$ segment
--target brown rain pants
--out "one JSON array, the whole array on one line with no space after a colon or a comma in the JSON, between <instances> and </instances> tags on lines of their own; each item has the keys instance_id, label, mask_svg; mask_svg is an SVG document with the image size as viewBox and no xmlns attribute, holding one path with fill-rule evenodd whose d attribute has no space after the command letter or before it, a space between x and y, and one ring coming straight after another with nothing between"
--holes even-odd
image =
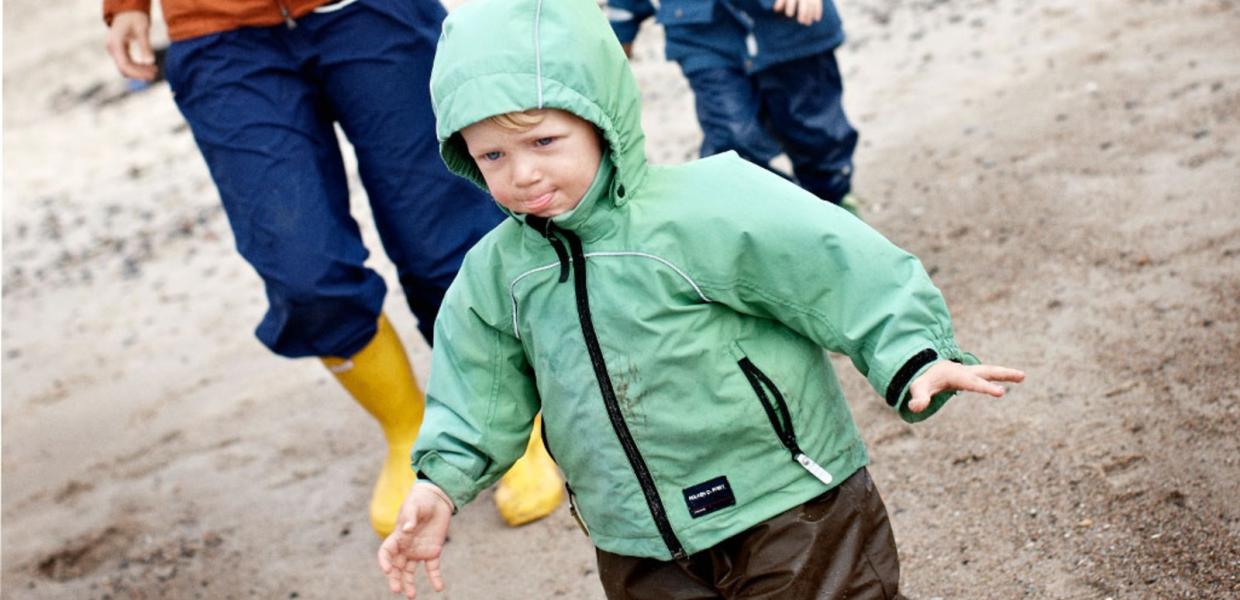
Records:
<instances>
[{"instance_id":1,"label":"brown rain pants","mask_svg":"<svg viewBox=\"0 0 1240 600\"><path fill-rule=\"evenodd\" d=\"M708 549L676 562L629 557L598 550L599 573L608 600L908 600L898 592L899 566L894 539L884 504L867 470L863 467L835 488L801 506L786 511Z\"/></svg>"}]
</instances>

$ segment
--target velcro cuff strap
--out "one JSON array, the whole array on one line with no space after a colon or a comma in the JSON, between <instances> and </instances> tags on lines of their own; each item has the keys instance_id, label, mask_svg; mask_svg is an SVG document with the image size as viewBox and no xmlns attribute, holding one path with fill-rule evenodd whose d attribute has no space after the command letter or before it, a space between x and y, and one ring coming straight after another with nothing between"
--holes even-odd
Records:
<instances>
[{"instance_id":1,"label":"velcro cuff strap","mask_svg":"<svg viewBox=\"0 0 1240 600\"><path fill-rule=\"evenodd\" d=\"M888 386L885 396L887 404L892 407L898 407L903 392L913 377L921 368L939 359L938 353L932 349L925 349L912 356L897 372Z\"/></svg>"}]
</instances>

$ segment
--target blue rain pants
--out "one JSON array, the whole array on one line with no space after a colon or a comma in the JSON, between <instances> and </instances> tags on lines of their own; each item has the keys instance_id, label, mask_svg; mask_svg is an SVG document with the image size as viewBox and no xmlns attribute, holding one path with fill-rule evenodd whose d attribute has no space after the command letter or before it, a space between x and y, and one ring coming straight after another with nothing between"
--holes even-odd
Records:
<instances>
[{"instance_id":1,"label":"blue rain pants","mask_svg":"<svg viewBox=\"0 0 1240 600\"><path fill-rule=\"evenodd\" d=\"M781 62L751 74L746 74L743 65L684 70L694 94L697 116L704 135L701 153L703 157L731 150L757 165L767 166L782 150L790 157L796 181L804 188L822 199L838 204L851 189L852 159L859 135L848 121L842 106L842 82L833 50L829 50L802 58Z\"/></svg>"},{"instance_id":2,"label":"blue rain pants","mask_svg":"<svg viewBox=\"0 0 1240 600\"><path fill-rule=\"evenodd\" d=\"M364 265L368 254L350 210L348 182L334 126L337 122L355 149L359 171L385 251L397 266L400 282L423 335L430 342L435 315L466 251L504 217L489 197L471 184L449 173L439 157L429 94L429 74L445 11L437 0L360 0L308 14L291 25L242 28L172 43L167 55L166 74L177 104L188 123L217 187L240 252L264 281L269 306L255 333L273 351L284 356L352 356L372 339L387 288L380 276Z\"/></svg>"}]
</instances>

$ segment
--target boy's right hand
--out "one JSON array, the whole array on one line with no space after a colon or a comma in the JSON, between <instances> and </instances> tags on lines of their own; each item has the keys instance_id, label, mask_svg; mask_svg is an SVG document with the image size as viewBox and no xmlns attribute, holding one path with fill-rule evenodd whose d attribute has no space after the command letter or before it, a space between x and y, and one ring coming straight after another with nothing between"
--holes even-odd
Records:
<instances>
[{"instance_id":1,"label":"boy's right hand","mask_svg":"<svg viewBox=\"0 0 1240 600\"><path fill-rule=\"evenodd\" d=\"M416 597L414 578L418 564L422 562L433 588L438 592L444 590L439 561L453 509L447 497L433 485L419 482L414 484L401 507L395 529L383 542L378 552L378 562L388 581L390 591L403 594L410 600Z\"/></svg>"},{"instance_id":2,"label":"boy's right hand","mask_svg":"<svg viewBox=\"0 0 1240 600\"><path fill-rule=\"evenodd\" d=\"M107 49L120 73L127 78L150 81L156 77L157 69L150 39L150 16L142 11L122 11L113 16L106 42ZM131 44L136 44L137 55L136 59L130 54Z\"/></svg>"},{"instance_id":3,"label":"boy's right hand","mask_svg":"<svg viewBox=\"0 0 1240 600\"><path fill-rule=\"evenodd\" d=\"M994 382L1020 383L1025 379L1025 372L1001 366L980 364L976 365L965 365L941 359L922 374L912 381L909 387L910 398L907 406L912 413L920 413L930 405L933 396L944 391L968 391L986 394L996 397L1004 397L1006 389Z\"/></svg>"},{"instance_id":4,"label":"boy's right hand","mask_svg":"<svg viewBox=\"0 0 1240 600\"><path fill-rule=\"evenodd\" d=\"M823 15L823 11L822 0L776 0L773 7L773 11L777 13L783 13L786 17L795 19L802 25L808 26L820 20Z\"/></svg>"}]
</instances>

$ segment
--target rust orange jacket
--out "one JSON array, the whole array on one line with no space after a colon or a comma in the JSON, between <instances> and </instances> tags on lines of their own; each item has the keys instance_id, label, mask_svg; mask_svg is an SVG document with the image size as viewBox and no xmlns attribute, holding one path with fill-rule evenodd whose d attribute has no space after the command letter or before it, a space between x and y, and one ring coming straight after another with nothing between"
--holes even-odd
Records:
<instances>
[{"instance_id":1,"label":"rust orange jacket","mask_svg":"<svg viewBox=\"0 0 1240 600\"><path fill-rule=\"evenodd\" d=\"M329 0L161 0L169 37L172 41L176 41L249 26L268 26L282 23L291 18L295 19L310 12L316 7L327 4ZM113 18L119 12L136 10L149 13L151 0L103 0L104 21L110 26Z\"/></svg>"}]
</instances>

